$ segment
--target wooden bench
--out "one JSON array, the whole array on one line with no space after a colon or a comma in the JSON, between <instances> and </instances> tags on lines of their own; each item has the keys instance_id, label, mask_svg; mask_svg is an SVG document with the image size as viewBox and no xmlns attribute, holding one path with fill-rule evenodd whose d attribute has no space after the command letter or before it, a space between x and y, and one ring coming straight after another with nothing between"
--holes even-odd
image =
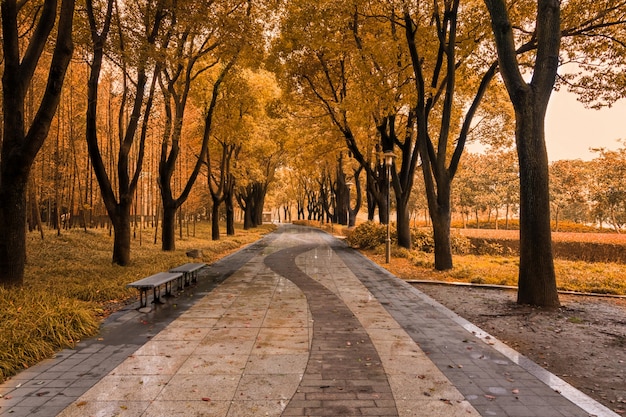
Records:
<instances>
[{"instance_id":1,"label":"wooden bench","mask_svg":"<svg viewBox=\"0 0 626 417\"><path fill-rule=\"evenodd\" d=\"M161 287L165 286L165 296L171 295L171 289L173 280L178 280L180 288L183 277L183 272L159 272L159 273L152 275L131 283L126 286L130 288L137 288L140 293L140 308L147 307L147 299L148 295L147 293L151 288L153 291L153 303L160 303Z\"/></svg>"},{"instance_id":2,"label":"wooden bench","mask_svg":"<svg viewBox=\"0 0 626 417\"><path fill-rule=\"evenodd\" d=\"M174 268L169 270L170 273L183 273L183 280L179 281L179 289L182 289L182 281L184 281L184 285L187 286L191 284L197 282L197 277L198 271L206 266L206 263L187 263Z\"/></svg>"}]
</instances>

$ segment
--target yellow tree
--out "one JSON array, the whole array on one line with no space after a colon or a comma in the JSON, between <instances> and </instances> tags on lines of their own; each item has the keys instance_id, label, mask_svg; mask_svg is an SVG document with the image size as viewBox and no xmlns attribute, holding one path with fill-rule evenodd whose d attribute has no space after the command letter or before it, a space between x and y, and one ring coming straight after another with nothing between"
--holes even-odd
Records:
<instances>
[{"instance_id":1,"label":"yellow tree","mask_svg":"<svg viewBox=\"0 0 626 417\"><path fill-rule=\"evenodd\" d=\"M234 0L226 2L186 1L177 3L177 8L173 10L175 23L172 28L163 56L162 68L160 74L161 89L164 96L166 122L162 140L159 168L159 185L163 203L162 250L175 250L175 215L180 206L186 201L204 162L212 127L214 112L221 85L246 46L249 38L254 34L252 10L252 2L248 0ZM198 76L211 68L218 68L217 74L213 80L208 107L206 113L204 130L197 160L178 197L173 196L172 179L180 153L185 110L192 85Z\"/></svg>"},{"instance_id":2,"label":"yellow tree","mask_svg":"<svg viewBox=\"0 0 626 417\"><path fill-rule=\"evenodd\" d=\"M357 47L358 30L355 25L360 25L358 17L355 13L355 5L351 2L324 1L315 3L295 1L287 4L282 15L280 35L274 44L275 67L288 91L303 108L302 114L327 117L352 156L366 171L368 196L376 202L369 207L378 207L380 220L386 223L388 219L386 202L387 184L380 162L380 144L371 133L375 129L373 115L379 113L376 106L395 94L384 92L390 88L378 85L373 90L374 83L367 83L361 57L364 52ZM343 187L345 195L348 187Z\"/></svg>"},{"instance_id":3,"label":"yellow tree","mask_svg":"<svg viewBox=\"0 0 626 417\"><path fill-rule=\"evenodd\" d=\"M93 0L87 0L87 10L91 39L91 70L88 82L88 96L86 136L89 154L107 212L114 229L114 240L112 262L124 266L130 262L131 234L131 212L132 204L142 168L149 117L153 101L158 66L150 57L159 38L167 14L164 1L154 3L150 0L122 5L123 9L117 8L117 35L118 49L108 49L110 54L122 70L122 97L119 109L118 122L118 150L116 167L110 167L112 172L107 171L107 165L102 156L98 130L99 115L98 110L99 84L105 50L113 17L113 0L107 2L103 11L94 9ZM138 31L128 30L125 19L139 20L141 24ZM139 143L133 167L133 159L131 155L138 135ZM134 55L136 50L140 51L138 55ZM97 19L102 16L102 23ZM116 188L113 182L117 179ZM135 87L132 92L130 85ZM133 80L131 74L136 75Z\"/></svg>"},{"instance_id":4,"label":"yellow tree","mask_svg":"<svg viewBox=\"0 0 626 417\"><path fill-rule=\"evenodd\" d=\"M219 106L215 108L214 123L206 159L208 170L208 184L212 205L211 219L212 223L212 239L217 241L220 237L220 211L223 203L226 213L226 231L228 235L234 234L234 205L233 201L235 181L233 167L242 147L242 143L249 139L252 121L257 103L254 96L250 94L247 81L246 73L250 73L236 67L220 92Z\"/></svg>"},{"instance_id":5,"label":"yellow tree","mask_svg":"<svg viewBox=\"0 0 626 417\"><path fill-rule=\"evenodd\" d=\"M262 69L245 71L245 84L250 98L247 102L244 122L245 130L239 132L241 146L239 152L236 165L235 184L235 197L244 214L244 229L254 227L264 222L262 217L266 198L269 187L273 182L278 168L285 164L285 159L293 143L292 130L289 125L289 117L283 108L282 99L282 92L278 86L274 75Z\"/></svg>"}]
</instances>

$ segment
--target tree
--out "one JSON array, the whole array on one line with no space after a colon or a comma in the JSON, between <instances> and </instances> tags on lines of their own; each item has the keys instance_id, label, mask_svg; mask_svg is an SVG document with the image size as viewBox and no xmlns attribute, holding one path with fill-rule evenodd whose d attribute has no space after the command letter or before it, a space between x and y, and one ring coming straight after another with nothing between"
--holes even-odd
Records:
<instances>
[{"instance_id":1,"label":"tree","mask_svg":"<svg viewBox=\"0 0 626 417\"><path fill-rule=\"evenodd\" d=\"M497 48L500 71L515 111L516 121L516 143L520 174L520 259L517 303L553 307L559 307L552 251L550 214L548 163L544 125L546 109L555 82L559 61L560 38L560 4L558 0L537 0L536 21L536 35L537 49L532 79L527 83L523 76L517 54L512 24L509 18L509 13L505 0L484 0L490 14Z\"/></svg>"},{"instance_id":2,"label":"tree","mask_svg":"<svg viewBox=\"0 0 626 417\"><path fill-rule=\"evenodd\" d=\"M2 47L4 63L2 82L3 123L0 164L0 286L22 286L26 255L26 195L30 172L34 160L48 134L51 123L59 103L66 72L73 53L72 33L75 2L71 0L62 0L60 10L56 0L45 0L40 8L27 2L12 0L3 0L0 4L0 11L2 19ZM49 43L56 21L57 30L52 57L50 61L46 87L39 100L39 106L30 125L25 124L25 99L34 74ZM22 37L25 28L29 36L26 43Z\"/></svg>"},{"instance_id":3,"label":"tree","mask_svg":"<svg viewBox=\"0 0 626 417\"><path fill-rule=\"evenodd\" d=\"M496 98L499 85L492 82L498 68L496 62L492 61L490 48L485 42L486 24L480 11L469 3L463 5L463 14L460 14L460 0L433 2L432 9L417 6L409 2L404 3L399 19L403 20L407 47L414 76L416 103L414 109L417 128L417 140L430 216L433 224L433 236L435 244L435 267L438 271L453 268L450 239L451 205L451 185L458 169L465 146L471 134L475 116L481 112L496 126L506 127L507 106L496 108L487 106L479 109L490 86L496 90ZM462 84L455 82L460 75L465 80Z\"/></svg>"},{"instance_id":4,"label":"tree","mask_svg":"<svg viewBox=\"0 0 626 417\"><path fill-rule=\"evenodd\" d=\"M251 136L254 129L255 116L260 115L258 110L260 97L253 93L250 82L255 76L254 71L235 68L219 94L220 105L215 109L214 126L211 131L213 139L209 145L207 156L208 178L208 185L212 202L212 239L217 241L220 237L220 207L224 204L226 215L226 228L229 235L234 234L234 191L236 180L233 168L241 150L244 142L252 140ZM273 90L272 85L267 85L267 91Z\"/></svg>"},{"instance_id":5,"label":"tree","mask_svg":"<svg viewBox=\"0 0 626 417\"><path fill-rule=\"evenodd\" d=\"M224 93L228 99L218 110L216 116L220 122L214 131L214 135L222 150L230 148L235 149L237 157L232 166L225 167L229 175L226 199L227 214L235 208L229 207L233 194L240 207L244 212L244 229L255 227L263 222L263 211L268 188L273 181L277 169L285 163L284 159L293 142L292 131L288 122L289 118L282 105L282 93L273 74L261 68L240 70L231 80Z\"/></svg>"},{"instance_id":6,"label":"tree","mask_svg":"<svg viewBox=\"0 0 626 417\"><path fill-rule=\"evenodd\" d=\"M481 161L480 167L481 172L476 174L483 180L484 186L484 200L488 213L489 221L491 218L491 212L495 213L495 229L499 229L499 213L504 206L507 225L511 206L514 206L519 199L518 184L518 174L517 158L514 151L495 151L493 150L480 157Z\"/></svg>"},{"instance_id":7,"label":"tree","mask_svg":"<svg viewBox=\"0 0 626 417\"><path fill-rule=\"evenodd\" d=\"M180 9L175 10L177 23L169 45L174 52L172 60L163 62L161 76L166 118L166 128L163 135L159 168L159 185L163 203L162 250L175 250L175 215L180 206L185 202L205 161L213 120L213 114L217 101L220 85L238 60L251 29L250 20L252 2L245 0L231 2L216 2L180 3ZM171 181L179 155L184 115L192 82L210 68L219 68L218 74L213 83L204 125L199 157L179 196L174 199ZM206 21L206 15L213 17L210 21Z\"/></svg>"},{"instance_id":8,"label":"tree","mask_svg":"<svg viewBox=\"0 0 626 417\"><path fill-rule=\"evenodd\" d=\"M367 190L369 214L373 219L373 209L378 206L379 220L385 224L388 220L386 200L387 182L381 165L379 140L374 134L372 112L381 89L380 84L375 91L359 87L372 84L359 84L358 78L365 75L358 72L361 59L355 40L355 11L350 3L325 1L314 4L303 2L289 2L282 16L280 37L274 42L274 66L284 82L286 89L304 109L301 113L314 120L321 114L328 118L332 128L339 132L352 157L363 167L367 176ZM329 143L331 150L337 146Z\"/></svg>"},{"instance_id":9,"label":"tree","mask_svg":"<svg viewBox=\"0 0 626 417\"><path fill-rule=\"evenodd\" d=\"M98 136L98 90L105 45L109 33L112 16L113 1L109 0L100 31L96 16L100 15L94 11L92 0L88 0L87 7L93 52L88 87L87 127L86 132L89 154L107 212L114 229L114 240L112 262L124 266L130 262L131 224L131 207L141 172L150 111L152 106L158 67L150 57L159 36L159 32L166 17L166 8L161 0L154 6L150 0L146 3L135 4L136 9L131 8L117 13L117 22L119 49L119 65L122 70L122 101L119 111L119 145L116 170L117 186L117 195L101 154ZM134 38L123 30L123 16L131 18L138 16L142 23L139 38ZM131 155L143 113L143 119L134 171L131 176ZM127 101L132 99L129 83L135 85L134 98L129 118L126 112ZM134 65L136 78L130 82L130 67ZM154 69L150 86L148 85L150 66ZM127 50L129 42L133 47L133 52ZM144 103L147 88L149 97ZM139 51L138 56L134 56L135 49ZM127 126L123 126L125 120L128 120Z\"/></svg>"},{"instance_id":10,"label":"tree","mask_svg":"<svg viewBox=\"0 0 626 417\"><path fill-rule=\"evenodd\" d=\"M262 224L265 199L270 185L274 180L275 172L283 163L282 159L286 153L285 146L285 137L277 130L270 129L263 131L256 131L254 144L247 142L242 148L241 158L245 163L237 165L238 174L236 180L235 197L240 207L244 212L244 229L248 229Z\"/></svg>"}]
</instances>

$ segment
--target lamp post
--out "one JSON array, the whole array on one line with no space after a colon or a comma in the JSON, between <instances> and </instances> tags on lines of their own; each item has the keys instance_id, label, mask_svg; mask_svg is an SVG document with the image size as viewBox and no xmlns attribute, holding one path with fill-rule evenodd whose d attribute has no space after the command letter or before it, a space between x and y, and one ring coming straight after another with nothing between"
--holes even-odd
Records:
<instances>
[{"instance_id":1,"label":"lamp post","mask_svg":"<svg viewBox=\"0 0 626 417\"><path fill-rule=\"evenodd\" d=\"M391 181L391 167L393 163L395 156L394 151L386 151L384 154L384 159L386 168L387 180L387 217L388 215L387 224L387 229L386 252L386 263L390 263L391 257L391 250L390 221L391 217L390 212L390 203Z\"/></svg>"},{"instance_id":2,"label":"lamp post","mask_svg":"<svg viewBox=\"0 0 626 417\"><path fill-rule=\"evenodd\" d=\"M347 182L346 185L348 189L347 211L347 223L348 229L350 226L350 221L351 203L350 199L351 197L351 186L354 184L351 182Z\"/></svg>"}]
</instances>

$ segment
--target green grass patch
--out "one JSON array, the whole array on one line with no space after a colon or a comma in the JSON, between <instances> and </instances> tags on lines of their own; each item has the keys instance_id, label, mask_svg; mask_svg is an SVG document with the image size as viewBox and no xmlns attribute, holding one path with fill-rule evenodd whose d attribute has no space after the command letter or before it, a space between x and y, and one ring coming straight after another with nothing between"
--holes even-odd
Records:
<instances>
[{"instance_id":1,"label":"green grass patch","mask_svg":"<svg viewBox=\"0 0 626 417\"><path fill-rule=\"evenodd\" d=\"M193 249L202 250L202 262L211 263L239 248L255 241L276 227L272 225L265 225L247 232L238 227L234 236L222 235L219 241L211 241L210 223L197 223L195 232L183 230L183 238L178 237L175 251L161 252L160 240L154 244L154 229L146 229L136 232L131 244L131 262L129 266L123 267L111 264L113 238L106 229L92 229L85 231L81 229L63 230L59 237L54 230L46 230L45 240L37 233L28 233L27 238L27 261L23 288L0 290L0 382L13 375L18 371L49 357L62 348L71 347L81 339L95 335L103 318L130 299L137 297L137 291L125 288L127 283L190 261L185 252Z\"/></svg>"}]
</instances>

